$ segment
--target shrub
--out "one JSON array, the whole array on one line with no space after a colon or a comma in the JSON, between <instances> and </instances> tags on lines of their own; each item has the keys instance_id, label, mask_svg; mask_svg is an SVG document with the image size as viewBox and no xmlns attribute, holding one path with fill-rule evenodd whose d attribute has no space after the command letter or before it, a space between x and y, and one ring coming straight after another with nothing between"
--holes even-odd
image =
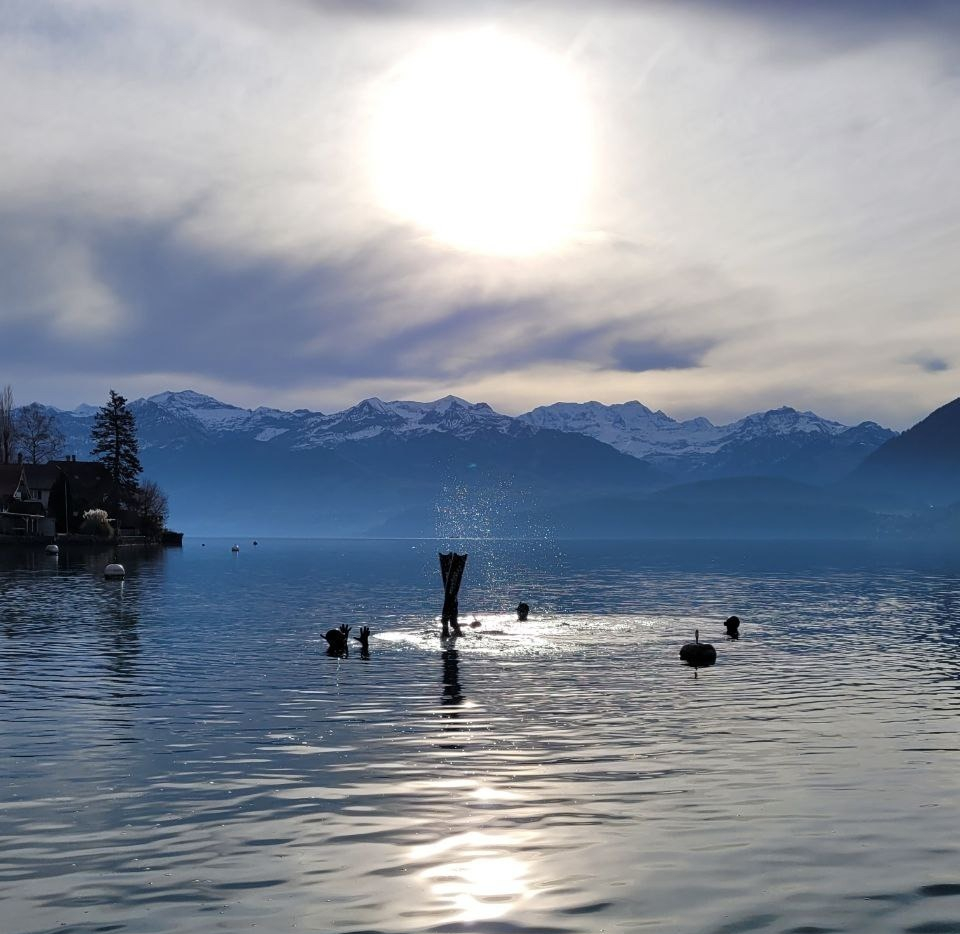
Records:
<instances>
[{"instance_id":1,"label":"shrub","mask_svg":"<svg viewBox=\"0 0 960 934\"><path fill-rule=\"evenodd\" d=\"M113 530L110 524L107 512L102 509L91 509L84 512L80 529L81 533L92 535L99 537L111 537L113 534Z\"/></svg>"}]
</instances>

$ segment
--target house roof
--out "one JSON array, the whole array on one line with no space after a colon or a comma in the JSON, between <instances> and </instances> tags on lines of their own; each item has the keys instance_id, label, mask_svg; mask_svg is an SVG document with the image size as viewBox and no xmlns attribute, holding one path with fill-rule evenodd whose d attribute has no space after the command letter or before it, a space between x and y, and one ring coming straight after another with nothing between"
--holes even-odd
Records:
<instances>
[{"instance_id":1,"label":"house roof","mask_svg":"<svg viewBox=\"0 0 960 934\"><path fill-rule=\"evenodd\" d=\"M66 476L72 499L90 502L102 502L112 488L112 478L107 468L99 462L95 461L53 461L49 464L56 467Z\"/></svg>"},{"instance_id":2,"label":"house roof","mask_svg":"<svg viewBox=\"0 0 960 934\"><path fill-rule=\"evenodd\" d=\"M61 460L49 462L48 466L54 466L63 472L71 481L76 480L80 482L99 482L105 479L110 481L110 475L106 466L98 461L84 461Z\"/></svg>"},{"instance_id":3,"label":"house roof","mask_svg":"<svg viewBox=\"0 0 960 934\"><path fill-rule=\"evenodd\" d=\"M41 464L23 464L27 483L31 490L51 490L62 475L62 471L55 463Z\"/></svg>"},{"instance_id":4,"label":"house roof","mask_svg":"<svg viewBox=\"0 0 960 934\"><path fill-rule=\"evenodd\" d=\"M12 496L19 486L23 469L22 464L0 464L0 498L8 497Z\"/></svg>"}]
</instances>

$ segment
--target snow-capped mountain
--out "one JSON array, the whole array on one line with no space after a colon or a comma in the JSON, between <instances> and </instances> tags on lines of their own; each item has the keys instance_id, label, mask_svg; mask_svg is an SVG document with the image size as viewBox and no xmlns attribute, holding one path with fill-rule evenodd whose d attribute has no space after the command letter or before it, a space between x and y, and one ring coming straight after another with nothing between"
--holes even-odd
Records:
<instances>
[{"instance_id":1,"label":"snow-capped mountain","mask_svg":"<svg viewBox=\"0 0 960 934\"><path fill-rule=\"evenodd\" d=\"M188 447L196 443L211 444L230 438L253 440L279 450L335 449L343 445L379 438L412 439L434 434L464 440L489 431L515 437L547 430L587 436L684 479L764 473L807 480L830 479L847 471L896 433L868 421L852 427L788 407L752 414L726 425L715 425L704 416L680 422L637 401L611 405L596 403L561 403L540 407L515 418L497 412L485 403L471 403L452 395L430 402L365 400L343 411L329 414L302 409L291 412L265 407L247 410L190 390L164 393L131 402L144 450ZM83 455L95 408L82 405L71 413L59 413L70 449Z\"/></svg>"},{"instance_id":2,"label":"snow-capped mountain","mask_svg":"<svg viewBox=\"0 0 960 934\"><path fill-rule=\"evenodd\" d=\"M508 416L497 413L486 403L472 404L455 396L449 395L433 402L417 402L407 401L385 402L377 398L369 398L342 412L331 415L312 414L307 417L292 446L295 450L319 446L331 448L345 443L373 438L384 434L399 437L421 436L432 433L444 433L460 439L470 438L481 431L494 431L506 434L524 431L524 427Z\"/></svg>"},{"instance_id":3,"label":"snow-capped mountain","mask_svg":"<svg viewBox=\"0 0 960 934\"><path fill-rule=\"evenodd\" d=\"M627 454L638 457L662 454L679 455L712 453L724 442L724 431L702 417L680 422L673 419L661 411L653 411L638 401L619 404L605 405L597 402L577 403L558 403L538 408L519 416L520 420L537 427L588 435L604 442Z\"/></svg>"},{"instance_id":4,"label":"snow-capped mountain","mask_svg":"<svg viewBox=\"0 0 960 934\"><path fill-rule=\"evenodd\" d=\"M260 441L270 441L281 436L300 425L307 412L293 413L265 407L250 410L221 402L209 396L188 390L180 392L166 392L131 402L130 407L137 420L142 447L146 450L152 447L179 447L201 439L211 441L227 436L248 436Z\"/></svg>"},{"instance_id":5,"label":"snow-capped mountain","mask_svg":"<svg viewBox=\"0 0 960 934\"><path fill-rule=\"evenodd\" d=\"M145 475L167 489L178 521L190 529L259 529L261 534L445 534L441 523L452 515L460 534L522 534L549 527L552 517L573 523L560 529L620 530L624 520L638 535L653 528L648 495L673 484L766 476L779 482L827 483L847 474L894 433L868 421L853 427L789 408L774 409L719 426L702 417L679 422L636 401L617 405L558 403L515 418L496 412L488 405L449 396L430 402L365 400L338 413L239 407L193 391L165 392L129 403L137 424ZM54 410L67 440L64 453L87 458L95 407L82 406L70 413ZM715 534L728 533L741 521L727 503ZM663 530L682 532L682 524L673 527L664 505ZM691 514L703 518L706 507L698 501ZM755 488L753 479L733 481ZM781 528L763 519L763 528Z\"/></svg>"},{"instance_id":6,"label":"snow-capped mountain","mask_svg":"<svg viewBox=\"0 0 960 934\"><path fill-rule=\"evenodd\" d=\"M168 493L186 527L228 530L256 526L262 534L361 534L373 529L379 534L430 534L443 532L445 522L465 536L496 529L518 535L519 513L537 503L549 504L600 493L631 494L662 486L667 480L647 464L586 436L540 430L483 405L450 396L431 402L366 400L339 413L240 408L194 392L161 394L129 403L137 424L145 476L157 481ZM67 452L84 458L89 454L92 416L61 412L58 417L68 439Z\"/></svg>"},{"instance_id":7,"label":"snow-capped mountain","mask_svg":"<svg viewBox=\"0 0 960 934\"><path fill-rule=\"evenodd\" d=\"M441 434L466 440L481 432L493 431L510 435L535 433L536 429L508 416L497 413L486 403L473 404L452 395L430 402L399 401L385 402L377 398L369 398L343 411L330 414L301 409L290 412L266 407L247 409L222 402L212 397L188 390L180 392L166 392L131 402L130 407L136 418L142 449L163 448L181 448L196 443L210 444L231 438L251 440L289 450L329 449L382 436L404 438ZM82 406L70 412L57 412L68 441L68 450L84 455L96 407Z\"/></svg>"},{"instance_id":8,"label":"snow-capped mountain","mask_svg":"<svg viewBox=\"0 0 960 934\"><path fill-rule=\"evenodd\" d=\"M610 406L596 402L555 404L538 408L518 418L538 427L589 435L635 457L640 457L682 479L761 474L824 482L839 477L896 433L869 421L852 427L788 407L752 414L729 424L717 426L704 417L679 422L636 401Z\"/></svg>"},{"instance_id":9,"label":"snow-capped mountain","mask_svg":"<svg viewBox=\"0 0 960 934\"><path fill-rule=\"evenodd\" d=\"M264 407L250 410L221 402L209 396L188 390L180 392L166 392L132 402L133 409L143 409L152 405L180 418L196 422L208 431L218 432L259 428L264 421L291 419L294 414Z\"/></svg>"},{"instance_id":10,"label":"snow-capped mountain","mask_svg":"<svg viewBox=\"0 0 960 934\"><path fill-rule=\"evenodd\" d=\"M643 457L662 455L695 455L714 454L729 442L751 440L759 437L780 436L797 433L810 435L839 436L850 427L825 419L812 412L801 412L786 406L765 412L752 414L730 424L717 426L704 417L679 422L661 411L652 411L637 400L623 404L605 405L597 402L579 403L558 403L537 408L520 416L521 420L538 427L586 434L634 456Z\"/></svg>"}]
</instances>

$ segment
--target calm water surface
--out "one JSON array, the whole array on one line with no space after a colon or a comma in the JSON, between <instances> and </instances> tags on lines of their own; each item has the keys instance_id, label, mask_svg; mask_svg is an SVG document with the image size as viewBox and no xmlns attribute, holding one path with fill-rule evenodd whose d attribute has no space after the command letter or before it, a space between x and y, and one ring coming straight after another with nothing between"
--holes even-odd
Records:
<instances>
[{"instance_id":1,"label":"calm water surface","mask_svg":"<svg viewBox=\"0 0 960 934\"><path fill-rule=\"evenodd\" d=\"M471 554L460 603L467 621L475 611L483 626L449 646L436 635L441 595L435 542L243 542L236 556L227 541L196 540L179 550L123 554L129 577L121 584L100 577L109 555L0 552L0 933L312 931L330 934L445 932L568 934L607 932L960 932L960 556L845 545L462 543ZM340 622L374 627L370 656L330 659L321 633ZM718 647L719 664L696 675L676 658L695 627ZM734 611L744 619L741 641L726 641L721 621ZM523 597L534 609L525 625L508 612Z\"/></svg>"}]
</instances>

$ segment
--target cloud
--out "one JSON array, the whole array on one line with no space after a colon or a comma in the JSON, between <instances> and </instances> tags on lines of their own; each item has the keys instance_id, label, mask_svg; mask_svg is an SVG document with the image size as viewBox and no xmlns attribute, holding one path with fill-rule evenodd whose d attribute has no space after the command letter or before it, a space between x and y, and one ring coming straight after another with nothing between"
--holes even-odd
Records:
<instances>
[{"instance_id":1,"label":"cloud","mask_svg":"<svg viewBox=\"0 0 960 934\"><path fill-rule=\"evenodd\" d=\"M930 373L938 373L947 371L953 368L951 363L942 357L931 354L920 354L910 358L909 361L925 372Z\"/></svg>"},{"instance_id":2,"label":"cloud","mask_svg":"<svg viewBox=\"0 0 960 934\"><path fill-rule=\"evenodd\" d=\"M463 4L450 2L372 3L230 0L137 4L92 0L9 2L0 41L0 268L5 288L0 313L6 340L31 348L31 365L14 360L16 380L43 402L47 387L128 382L149 391L175 375L201 387L223 386L254 402L334 407L355 394L490 392L508 409L602 388L610 401L635 397L676 414L734 415L783 403L904 423L934 408L942 389L902 362L907 307L914 345L938 348L916 364L930 372L960 354L952 310L960 279L955 262L960 195L954 182L960 105L941 64L956 35L957 7L943 3L708 2L580 4L553 2ZM556 51L582 79L593 108L599 168L579 237L563 251L521 261L459 254L383 210L370 179L367 129L381 89L399 60L427 39L491 21Z\"/></svg>"},{"instance_id":3,"label":"cloud","mask_svg":"<svg viewBox=\"0 0 960 934\"><path fill-rule=\"evenodd\" d=\"M714 346L714 342L707 340L696 341L688 344L667 342L660 339L652 339L643 341L629 340L617 342L613 348L614 361L618 369L637 373L653 370L664 370L687 369L701 366L704 355Z\"/></svg>"},{"instance_id":4,"label":"cloud","mask_svg":"<svg viewBox=\"0 0 960 934\"><path fill-rule=\"evenodd\" d=\"M753 30L763 39L757 46L758 55L765 58L774 58L787 67L802 65L821 59L854 54L874 46L918 40L926 44L947 62L956 60L960 35L960 8L950 0L777 0L655 0L659 6L683 12L695 22L702 19L731 20L737 26Z\"/></svg>"},{"instance_id":5,"label":"cloud","mask_svg":"<svg viewBox=\"0 0 960 934\"><path fill-rule=\"evenodd\" d=\"M205 252L179 236L177 222L140 225L128 222L118 228L80 225L35 233L27 250L13 251L0 239L0 254L23 264L25 280L18 317L6 312L6 329L11 342L32 342L37 366L62 371L76 356L78 334L97 350L89 362L101 372L134 379L144 373L191 373L229 385L252 384L274 392L365 381L457 381L563 361L635 371L641 356L672 368L722 339L680 339L674 344L656 332L670 316L687 315L687 328L711 326L697 315L698 300L725 310L725 320L713 322L718 331L729 329L734 307L747 297L724 293L724 281L699 270L629 283L617 282L610 271L602 300L576 276L564 278L481 276L457 253L439 248L425 265L421 248L402 230L374 240L347 257L302 268L269 257L237 263L220 252ZM579 261L593 269L616 260L616 246L581 252ZM80 315L100 309L91 300L102 295L109 322ZM84 262L79 271L61 260L82 249ZM648 306L626 294L642 286L648 293ZM34 287L42 274L51 284L47 292ZM76 294L85 301L60 301Z\"/></svg>"},{"instance_id":6,"label":"cloud","mask_svg":"<svg viewBox=\"0 0 960 934\"><path fill-rule=\"evenodd\" d=\"M24 341L30 343L30 335L45 334L55 341L62 341L76 350L84 349L101 340L111 331L115 337L123 328L123 309L117 297L100 277L96 268L96 257L87 241L38 225L28 218L5 216L0 212L0 277L4 290L0 318L10 335L22 332Z\"/></svg>"}]
</instances>

